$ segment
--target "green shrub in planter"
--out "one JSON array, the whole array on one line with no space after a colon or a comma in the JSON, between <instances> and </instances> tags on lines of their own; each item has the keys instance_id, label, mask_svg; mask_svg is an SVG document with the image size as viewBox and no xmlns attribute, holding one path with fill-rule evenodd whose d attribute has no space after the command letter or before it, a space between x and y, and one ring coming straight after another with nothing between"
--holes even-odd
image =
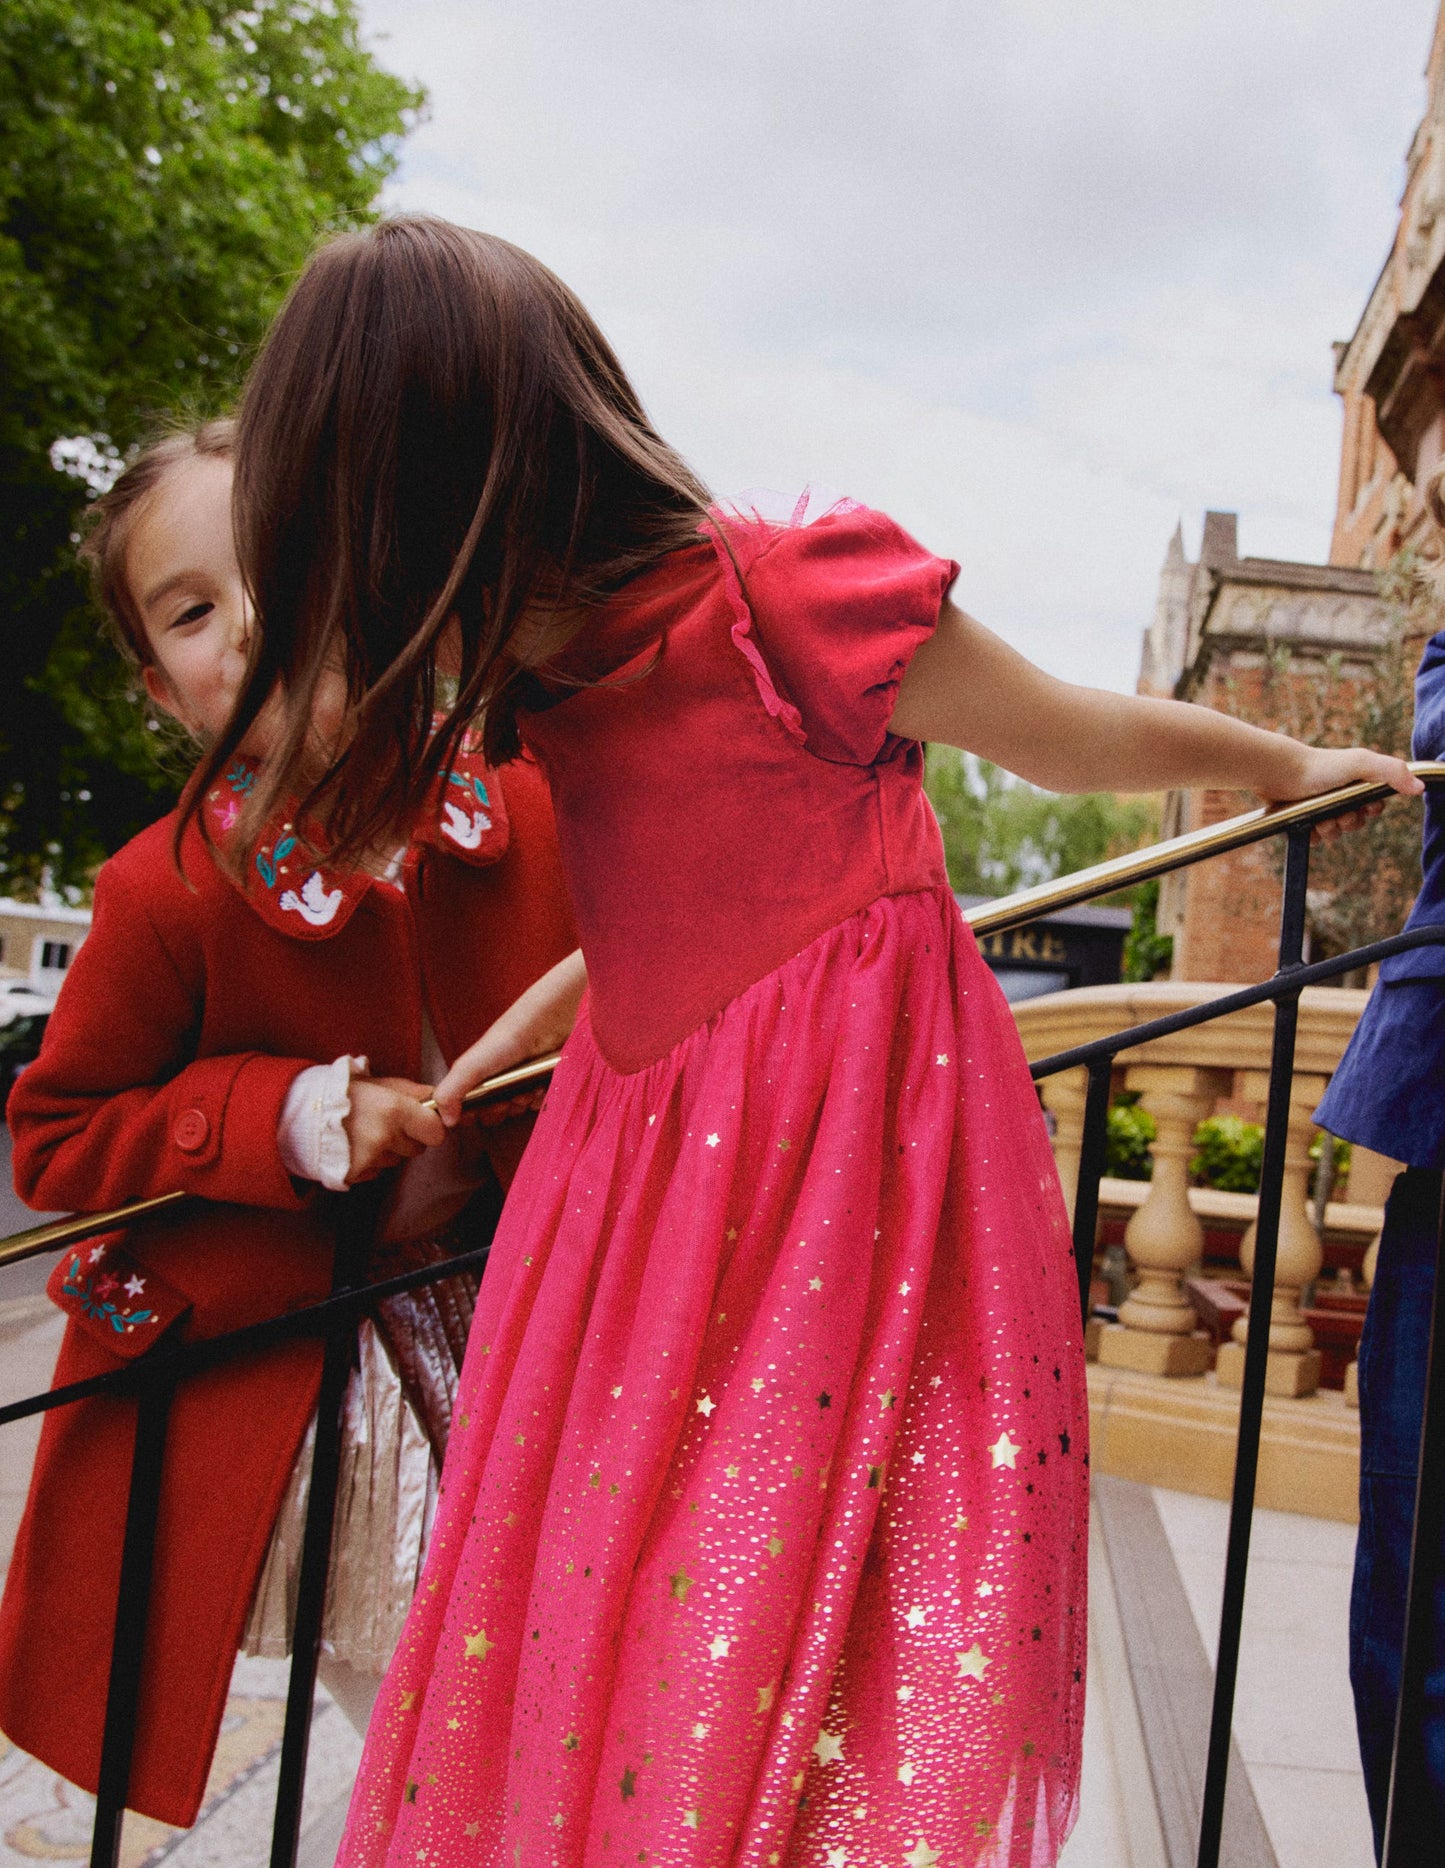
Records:
<instances>
[{"instance_id":1,"label":"green shrub in planter","mask_svg":"<svg viewBox=\"0 0 1445 1868\"><path fill-rule=\"evenodd\" d=\"M1138 1104L1137 1093L1126 1093L1109 1108L1104 1172L1108 1176L1133 1180L1149 1180L1152 1174L1152 1161L1147 1149L1156 1137L1156 1121Z\"/></svg>"},{"instance_id":2,"label":"green shrub in planter","mask_svg":"<svg viewBox=\"0 0 1445 1868\"><path fill-rule=\"evenodd\" d=\"M1224 1191L1255 1193L1259 1189L1264 1132L1262 1126L1231 1115L1209 1117L1198 1125L1193 1138L1195 1152L1190 1162L1190 1173L1197 1184Z\"/></svg>"}]
</instances>

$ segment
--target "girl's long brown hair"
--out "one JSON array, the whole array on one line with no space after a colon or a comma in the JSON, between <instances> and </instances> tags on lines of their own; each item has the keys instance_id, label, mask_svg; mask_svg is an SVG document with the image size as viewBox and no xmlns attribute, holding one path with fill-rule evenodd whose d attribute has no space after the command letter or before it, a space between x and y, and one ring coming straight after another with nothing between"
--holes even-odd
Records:
<instances>
[{"instance_id":1,"label":"girl's long brown hair","mask_svg":"<svg viewBox=\"0 0 1445 1868\"><path fill-rule=\"evenodd\" d=\"M708 492L652 427L611 348L574 294L541 263L508 242L429 217L402 217L332 241L311 258L272 327L245 389L237 428L235 506L238 546L261 624L251 673L232 720L188 788L189 814L243 741L272 691L279 695L280 731L247 807L252 838L282 800L321 826L334 856L359 855L395 830L470 721L483 715L487 755L499 762L517 750L517 691L540 639L551 653L584 625L587 610L668 552L697 541ZM348 705L346 744L318 747L312 724L324 676L343 674ZM456 694L440 732L431 731L438 698L437 647L454 617Z\"/></svg>"}]
</instances>

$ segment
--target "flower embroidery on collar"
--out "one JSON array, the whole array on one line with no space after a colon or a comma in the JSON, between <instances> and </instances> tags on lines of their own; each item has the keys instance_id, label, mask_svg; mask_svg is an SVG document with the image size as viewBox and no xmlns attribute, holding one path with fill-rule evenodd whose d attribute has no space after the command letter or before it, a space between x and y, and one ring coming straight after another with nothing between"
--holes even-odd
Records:
<instances>
[{"instance_id":1,"label":"flower embroidery on collar","mask_svg":"<svg viewBox=\"0 0 1445 1868\"><path fill-rule=\"evenodd\" d=\"M268 924L300 939L323 939L340 932L375 879L362 871L337 869L317 861L298 834L295 824L289 819L273 827L272 833L258 845L243 888L248 900ZM481 755L479 734L468 728L447 771L438 776L419 814L412 841L431 845L475 866L496 862L507 849L509 825L500 781ZM217 840L224 842L239 821L244 800L255 786L258 765L248 757L238 757L221 781L208 792L204 809Z\"/></svg>"}]
</instances>

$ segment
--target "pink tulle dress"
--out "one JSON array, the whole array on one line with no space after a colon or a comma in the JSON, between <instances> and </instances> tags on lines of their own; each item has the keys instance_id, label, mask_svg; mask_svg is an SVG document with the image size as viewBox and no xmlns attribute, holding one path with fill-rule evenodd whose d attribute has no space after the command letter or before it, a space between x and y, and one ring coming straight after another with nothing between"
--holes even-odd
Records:
<instances>
[{"instance_id":1,"label":"pink tulle dress","mask_svg":"<svg viewBox=\"0 0 1445 1868\"><path fill-rule=\"evenodd\" d=\"M585 638L596 685L559 689L522 726L549 775L590 976L589 995L509 1198L476 1308L429 1554L411 1617L374 1715L339 1861L396 1868L714 1868L961 1868L1052 1864L1076 1813L1086 1637L1087 1451L1081 1338L1068 1232L1045 1130L1009 1012L952 900L917 746L886 731L900 677L956 573L878 513L846 506L807 526L720 518L718 538L671 557L607 605Z\"/></svg>"}]
</instances>

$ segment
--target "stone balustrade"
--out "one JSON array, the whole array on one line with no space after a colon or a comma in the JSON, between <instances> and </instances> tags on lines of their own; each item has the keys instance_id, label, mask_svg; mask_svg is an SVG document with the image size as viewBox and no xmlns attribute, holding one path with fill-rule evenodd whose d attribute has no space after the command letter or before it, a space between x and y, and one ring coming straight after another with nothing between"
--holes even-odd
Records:
<instances>
[{"instance_id":1,"label":"stone balustrade","mask_svg":"<svg viewBox=\"0 0 1445 1868\"><path fill-rule=\"evenodd\" d=\"M1275 1015L1267 1002L1118 1054L1117 1066L1156 1124L1152 1180L1126 1231L1125 1245L1139 1282L1099 1341L1099 1361L1109 1366L1163 1375L1197 1374L1208 1367L1213 1347L1201 1333L1183 1287L1184 1275L1201 1257L1203 1238L1188 1186L1188 1163L1196 1124L1229 1092L1262 1104L1266 1097ZM1298 1299L1320 1270L1323 1252L1308 1206L1312 1113L1349 1040L1367 995L1354 989L1312 988L1301 994L1283 1186L1275 1299L1269 1323L1268 1389L1280 1395L1306 1395L1318 1384L1319 1356ZM1018 1002L1013 1008L1026 1053L1032 1061L1220 997L1236 988L1208 983L1160 981L1079 989ZM1087 1079L1082 1069L1044 1080L1040 1093L1055 1122L1055 1153L1068 1203L1072 1207L1079 1164ZM1238 1385L1248 1326L1245 1318L1219 1356L1219 1380ZM1252 1263L1252 1228L1241 1253L1247 1270Z\"/></svg>"}]
</instances>

